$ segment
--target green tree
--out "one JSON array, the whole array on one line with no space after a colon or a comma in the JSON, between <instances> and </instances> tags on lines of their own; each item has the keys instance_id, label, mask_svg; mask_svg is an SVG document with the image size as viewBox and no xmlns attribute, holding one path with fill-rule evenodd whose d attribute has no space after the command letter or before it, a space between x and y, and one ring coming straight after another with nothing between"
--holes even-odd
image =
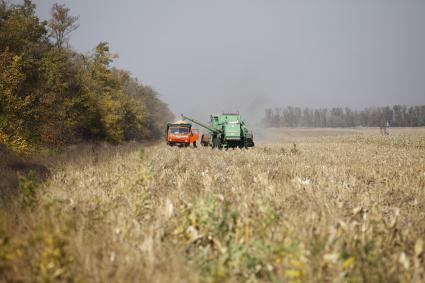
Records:
<instances>
[{"instance_id":1,"label":"green tree","mask_svg":"<svg viewBox=\"0 0 425 283\"><path fill-rule=\"evenodd\" d=\"M22 97L17 96L16 94L22 85L22 81L25 79L25 75L22 71L22 57L16 55L12 57L7 48L5 51L0 54L0 143L2 143L16 151L21 152L26 152L29 148L27 139L28 135L25 130L25 122L27 118L25 109L28 109L32 101L30 96Z\"/></svg>"},{"instance_id":2,"label":"green tree","mask_svg":"<svg viewBox=\"0 0 425 283\"><path fill-rule=\"evenodd\" d=\"M55 46L49 41L46 22L40 21L35 14L35 6L30 0L26 0L22 5L8 5L4 0L0 0L0 142L17 151L26 151L22 149L34 145L62 145L87 140L105 140L116 143L131 139L137 140L161 137L165 123L173 117L167 105L160 100L157 93L151 88L141 84L125 71L109 67L115 57L110 51L108 43L104 42L99 43L91 55L86 56L63 47L69 33L77 27L77 17L69 16L69 9L62 5L55 4L52 9L52 18L48 25L50 33L56 40Z\"/></svg>"},{"instance_id":3,"label":"green tree","mask_svg":"<svg viewBox=\"0 0 425 283\"><path fill-rule=\"evenodd\" d=\"M38 124L37 130L42 143L59 144L63 144L75 141L82 135L87 123L93 123L93 119L88 118L93 114L94 108L93 103L86 94L84 82L81 76L81 71L83 59L80 54L64 49L55 48L47 52L41 61L39 70L41 79L45 83L38 89L39 104L37 108Z\"/></svg>"},{"instance_id":4,"label":"green tree","mask_svg":"<svg viewBox=\"0 0 425 283\"><path fill-rule=\"evenodd\" d=\"M117 143L124 140L124 121L123 117L125 112L124 105L124 94L121 83L118 78L109 67L109 64L113 61L114 55L109 50L109 45L105 42L101 42L96 46L94 53L89 60L87 77L88 95L95 101L101 116L101 124L102 126L101 133L108 141Z\"/></svg>"},{"instance_id":5,"label":"green tree","mask_svg":"<svg viewBox=\"0 0 425 283\"><path fill-rule=\"evenodd\" d=\"M50 12L51 14L51 18L48 22L49 32L49 36L55 39L55 45L58 47L63 47L63 44L67 42L69 34L74 31L80 26L78 22L79 16L70 16L70 9L63 4L54 3L52 7Z\"/></svg>"}]
</instances>

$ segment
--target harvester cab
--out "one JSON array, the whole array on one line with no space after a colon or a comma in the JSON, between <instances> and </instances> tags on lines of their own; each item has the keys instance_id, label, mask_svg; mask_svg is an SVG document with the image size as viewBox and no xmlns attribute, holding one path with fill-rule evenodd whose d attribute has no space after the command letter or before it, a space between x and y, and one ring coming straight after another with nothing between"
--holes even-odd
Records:
<instances>
[{"instance_id":1,"label":"harvester cab","mask_svg":"<svg viewBox=\"0 0 425 283\"><path fill-rule=\"evenodd\" d=\"M254 146L253 137L252 132L247 129L245 122L239 114L240 113L225 113L218 115L210 115L210 125L199 122L182 114L182 119L185 120L190 121L206 129L207 133L201 136L201 144L205 146L211 146L214 148L234 148L238 147L240 148L245 147L245 148Z\"/></svg>"}]
</instances>

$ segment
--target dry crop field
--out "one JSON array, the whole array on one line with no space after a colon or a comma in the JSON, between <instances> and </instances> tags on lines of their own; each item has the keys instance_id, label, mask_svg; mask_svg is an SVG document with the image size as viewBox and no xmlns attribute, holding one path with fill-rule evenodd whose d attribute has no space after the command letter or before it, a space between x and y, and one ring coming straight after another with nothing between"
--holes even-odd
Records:
<instances>
[{"instance_id":1,"label":"dry crop field","mask_svg":"<svg viewBox=\"0 0 425 283\"><path fill-rule=\"evenodd\" d=\"M391 129L391 136L381 136L378 129L319 130L305 129L268 130L256 133L257 147L247 150L213 150L209 148L171 148L162 143L150 146L129 143L125 146L69 149L60 163L51 166L48 178L39 185L30 173L20 178L20 193L13 202L0 210L0 281L76 282L424 282L425 203L425 129Z\"/></svg>"}]
</instances>

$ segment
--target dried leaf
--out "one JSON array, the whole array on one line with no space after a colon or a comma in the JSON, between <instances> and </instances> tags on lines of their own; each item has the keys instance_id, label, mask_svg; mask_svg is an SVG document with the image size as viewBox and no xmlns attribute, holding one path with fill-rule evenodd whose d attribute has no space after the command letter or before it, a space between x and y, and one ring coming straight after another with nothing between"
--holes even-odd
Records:
<instances>
[{"instance_id":1,"label":"dried leaf","mask_svg":"<svg viewBox=\"0 0 425 283\"><path fill-rule=\"evenodd\" d=\"M402 264L405 269L409 269L410 265L409 259L408 258L404 252L401 252L399 259L399 263Z\"/></svg>"},{"instance_id":2,"label":"dried leaf","mask_svg":"<svg viewBox=\"0 0 425 283\"><path fill-rule=\"evenodd\" d=\"M354 216L358 214L360 211L361 213L362 207L358 206L360 207L355 207L353 210L353 214Z\"/></svg>"},{"instance_id":3,"label":"dried leaf","mask_svg":"<svg viewBox=\"0 0 425 283\"><path fill-rule=\"evenodd\" d=\"M348 268L355 262L356 258L353 256L348 257L345 261L344 259L343 265L344 270L345 269Z\"/></svg>"},{"instance_id":4,"label":"dried leaf","mask_svg":"<svg viewBox=\"0 0 425 283\"><path fill-rule=\"evenodd\" d=\"M423 252L423 240L422 238L418 238L415 245L415 254L418 258Z\"/></svg>"},{"instance_id":5,"label":"dried leaf","mask_svg":"<svg viewBox=\"0 0 425 283\"><path fill-rule=\"evenodd\" d=\"M289 269L290 270L285 270L285 275L288 277L293 277L297 278L301 276L301 271L297 270L293 270Z\"/></svg>"},{"instance_id":6,"label":"dried leaf","mask_svg":"<svg viewBox=\"0 0 425 283\"><path fill-rule=\"evenodd\" d=\"M324 258L324 260L329 262L336 263L338 259L339 255L338 257L338 254L334 253L330 254L325 254L323 258Z\"/></svg>"}]
</instances>

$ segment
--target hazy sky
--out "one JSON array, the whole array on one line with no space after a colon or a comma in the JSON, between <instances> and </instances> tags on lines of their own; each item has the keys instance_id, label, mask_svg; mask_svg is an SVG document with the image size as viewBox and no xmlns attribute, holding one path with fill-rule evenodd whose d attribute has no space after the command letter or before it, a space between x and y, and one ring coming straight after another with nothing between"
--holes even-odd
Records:
<instances>
[{"instance_id":1,"label":"hazy sky","mask_svg":"<svg viewBox=\"0 0 425 283\"><path fill-rule=\"evenodd\" d=\"M355 108L396 104L425 104L425 0L316 0L312 1L256 0L171 0L167 1L113 0L57 1L70 7L72 15L80 15L80 28L72 34L71 44L74 49L87 53L101 41L108 41L112 50L120 55L114 65L131 71L142 82L155 88L176 114L184 113L207 119L207 113L239 110L246 116L254 117L262 114L264 108L290 105L314 107L335 106L350 106ZM44 19L48 19L50 6L56 1L36 0L38 14Z\"/></svg>"}]
</instances>

